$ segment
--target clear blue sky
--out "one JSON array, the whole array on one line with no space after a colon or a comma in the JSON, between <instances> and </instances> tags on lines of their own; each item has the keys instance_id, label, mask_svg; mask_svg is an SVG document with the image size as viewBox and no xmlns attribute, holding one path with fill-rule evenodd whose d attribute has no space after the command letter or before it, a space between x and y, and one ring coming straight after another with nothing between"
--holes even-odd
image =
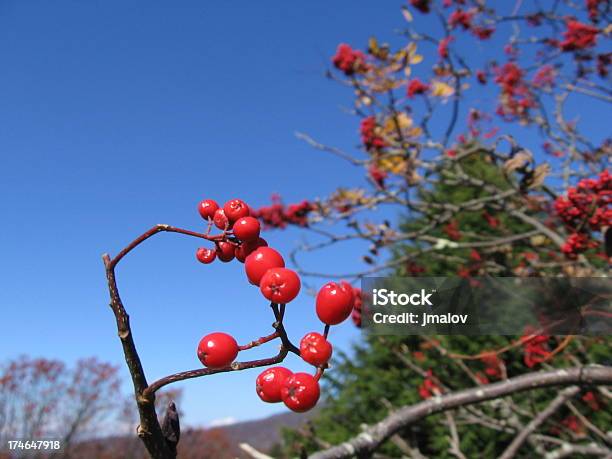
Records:
<instances>
[{"instance_id":1,"label":"clear blue sky","mask_svg":"<svg viewBox=\"0 0 612 459\"><path fill-rule=\"evenodd\" d=\"M224 200L240 196L256 207L267 203L272 192L280 192L287 202L327 195L339 185L362 184L362 174L335 158L313 150L293 137L296 129L349 150L358 143L357 124L339 108L351 104L351 94L322 76L339 41L364 46L371 33L389 41L404 23L398 8L404 2L376 2L337 0L333 2L183 2L56 1L0 1L0 191L1 229L0 300L3 326L0 333L0 361L23 353L69 361L93 355L120 365L127 378L107 296L101 253L114 253L156 222L197 229L203 227L195 206L202 197ZM197 241L163 233L126 258L118 270L119 285L132 321L135 338L149 379L200 366L194 350L200 337L211 331L228 331L243 343L266 332L272 319L258 291L246 283L241 264L202 266L193 259ZM283 406L262 404L253 392L257 370L185 382L184 423L200 425L225 417L248 419L283 410ZM317 325L310 296L303 295L289 306L287 327L296 338ZM312 258L310 266L353 271L361 253L347 250L333 256L322 254ZM298 231L268 233L264 236L283 251L292 248L304 235ZM343 349L360 336L348 322L332 331L333 344ZM251 355L272 355L277 348L269 346ZM300 363L290 358L288 365L298 370Z\"/></svg>"},{"instance_id":2,"label":"clear blue sky","mask_svg":"<svg viewBox=\"0 0 612 459\"><path fill-rule=\"evenodd\" d=\"M0 335L0 361L23 353L69 361L91 355L119 364L127 377L107 297L101 253L115 253L134 237L157 222L202 229L196 205L200 199L242 197L256 207L267 203L272 192L280 192L287 201L326 195L341 183L352 184L362 180L359 171L352 172L342 161L313 150L293 137L296 129L349 148L357 143L355 122L338 108L350 104L351 95L322 77L329 58L340 40L363 44L372 30L387 31L402 23L397 8L377 8L373 2L300 3L272 2L264 8L251 2L219 4L196 1L174 3L158 2L0 1L0 152L1 231L0 298L3 326ZM200 366L195 351L199 338L210 331L225 330L245 342L268 331L272 319L265 300L245 280L241 264L202 266L194 260L196 240L165 234L155 238L128 257L118 270L119 284L133 324L134 333L149 379ZM198 425L229 416L244 420L282 410L283 406L262 404L254 393L255 371L190 381L185 384L184 422ZM303 295L288 308L288 328L298 338L317 325L310 296ZM288 251L303 235L298 232L275 232L264 235L272 244ZM348 323L332 331L333 340L340 348L359 335ZM346 254L347 259L320 258L326 269L353 267L360 254ZM301 363L290 359L290 365L298 369ZM277 351L274 344L265 354Z\"/></svg>"}]
</instances>

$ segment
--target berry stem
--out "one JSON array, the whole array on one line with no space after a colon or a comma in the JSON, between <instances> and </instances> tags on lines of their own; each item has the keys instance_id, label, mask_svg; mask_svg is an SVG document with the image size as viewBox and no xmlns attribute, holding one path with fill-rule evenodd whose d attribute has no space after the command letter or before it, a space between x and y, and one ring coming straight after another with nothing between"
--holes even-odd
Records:
<instances>
[{"instance_id":1,"label":"berry stem","mask_svg":"<svg viewBox=\"0 0 612 459\"><path fill-rule=\"evenodd\" d=\"M324 328L323 336L326 338L327 338L330 330L330 325L328 324L326 324Z\"/></svg>"},{"instance_id":2,"label":"berry stem","mask_svg":"<svg viewBox=\"0 0 612 459\"><path fill-rule=\"evenodd\" d=\"M177 233L193 237L204 239L211 241L219 241L225 238L224 234L213 236L211 236L206 233L200 233L164 224L158 224L138 237L116 255L109 263L109 266L112 270L122 258L143 242L156 234L163 232L170 232Z\"/></svg>"},{"instance_id":3,"label":"berry stem","mask_svg":"<svg viewBox=\"0 0 612 459\"><path fill-rule=\"evenodd\" d=\"M276 356L268 358L254 360L242 362L235 362L228 366L221 368L203 368L176 373L162 378L152 383L144 390L143 395L146 398L150 398L161 388L169 384L188 379L212 375L213 374L223 373L273 365L282 362L287 355L289 351L283 347Z\"/></svg>"},{"instance_id":4,"label":"berry stem","mask_svg":"<svg viewBox=\"0 0 612 459\"><path fill-rule=\"evenodd\" d=\"M250 349L258 346L280 337L280 332L276 331L271 334L266 336L261 337L248 343L244 345L239 346L239 350L241 351Z\"/></svg>"},{"instance_id":5,"label":"berry stem","mask_svg":"<svg viewBox=\"0 0 612 459\"><path fill-rule=\"evenodd\" d=\"M282 343L282 347L293 353L298 356L300 356L300 352L299 348L292 343L288 337L283 324L283 318L280 311L284 310L284 305L285 304L281 305L281 310L279 310L279 305L275 303L271 303L270 305L273 311L276 321L273 326L279 332Z\"/></svg>"}]
</instances>

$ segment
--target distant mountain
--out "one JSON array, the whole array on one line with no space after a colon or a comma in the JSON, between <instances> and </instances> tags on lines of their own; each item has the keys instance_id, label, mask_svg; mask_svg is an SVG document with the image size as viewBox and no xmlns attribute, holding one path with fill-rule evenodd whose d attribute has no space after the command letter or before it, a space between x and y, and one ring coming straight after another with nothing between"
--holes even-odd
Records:
<instances>
[{"instance_id":1,"label":"distant mountain","mask_svg":"<svg viewBox=\"0 0 612 459\"><path fill-rule=\"evenodd\" d=\"M266 453L281 440L281 429L286 428L298 428L314 415L314 411L304 414L300 414L289 412L270 416L265 418L205 429L183 429L179 444L178 453L178 459L246 459L251 458L239 448L239 443L246 443L261 452ZM108 437L99 439L84 441L72 447L69 456L73 458L100 459L143 459L147 457L140 441L135 437Z\"/></svg>"}]
</instances>

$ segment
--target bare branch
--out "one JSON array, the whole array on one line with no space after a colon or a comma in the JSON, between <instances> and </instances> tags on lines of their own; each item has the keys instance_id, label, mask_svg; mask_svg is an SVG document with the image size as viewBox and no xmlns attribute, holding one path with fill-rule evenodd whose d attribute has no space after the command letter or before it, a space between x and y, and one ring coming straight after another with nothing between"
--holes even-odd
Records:
<instances>
[{"instance_id":1,"label":"bare branch","mask_svg":"<svg viewBox=\"0 0 612 459\"><path fill-rule=\"evenodd\" d=\"M381 444L397 431L425 417L444 411L493 399L523 391L547 387L580 384L612 384L612 367L590 365L583 367L577 367L530 373L492 384L464 390L432 398L415 405L404 407L350 440L327 450L312 454L309 459L339 459L374 451Z\"/></svg>"},{"instance_id":2,"label":"bare branch","mask_svg":"<svg viewBox=\"0 0 612 459\"><path fill-rule=\"evenodd\" d=\"M523 430L518 434L498 459L510 459L514 457L530 434L534 432L541 425L563 405L568 400L576 394L580 389L576 386L571 386L562 391L549 405L527 424Z\"/></svg>"}]
</instances>

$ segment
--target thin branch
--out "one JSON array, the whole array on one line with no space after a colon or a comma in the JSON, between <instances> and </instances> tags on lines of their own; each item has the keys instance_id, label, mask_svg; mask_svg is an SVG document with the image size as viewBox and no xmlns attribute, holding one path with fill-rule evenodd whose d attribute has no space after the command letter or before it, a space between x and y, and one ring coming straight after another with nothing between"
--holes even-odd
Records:
<instances>
[{"instance_id":1,"label":"thin branch","mask_svg":"<svg viewBox=\"0 0 612 459\"><path fill-rule=\"evenodd\" d=\"M124 355L133 383L140 419L140 424L136 431L153 459L166 459L175 457L164 438L155 410L154 397L149 398L142 395L148 386L146 378L133 338L128 315L120 298L115 278L114 265L106 253L103 257L111 300L110 305L116 319L118 334L122 344ZM139 243L132 243L134 248ZM124 249L125 254L130 251Z\"/></svg>"},{"instance_id":2,"label":"thin branch","mask_svg":"<svg viewBox=\"0 0 612 459\"><path fill-rule=\"evenodd\" d=\"M559 394L550 404L528 423L522 431L517 435L506 449L500 456L499 459L510 459L514 457L528 437L562 406L563 406L565 402L579 392L579 387L575 386L571 386L559 393Z\"/></svg>"},{"instance_id":3,"label":"thin branch","mask_svg":"<svg viewBox=\"0 0 612 459\"><path fill-rule=\"evenodd\" d=\"M304 141L314 148L319 150L328 152L340 157L346 160L354 165L360 166L368 162L367 160L360 160L355 158L349 154L335 147L328 146L318 142L308 135L300 132L296 132L295 135L297 138Z\"/></svg>"},{"instance_id":4,"label":"thin branch","mask_svg":"<svg viewBox=\"0 0 612 459\"><path fill-rule=\"evenodd\" d=\"M274 357L249 361L243 362L235 362L226 367L220 368L203 368L181 372L164 377L154 382L146 388L142 395L149 397L163 387L169 384L188 379L206 376L214 374L236 371L272 365L282 362L289 352L286 348L282 348L280 352Z\"/></svg>"},{"instance_id":5,"label":"thin branch","mask_svg":"<svg viewBox=\"0 0 612 459\"><path fill-rule=\"evenodd\" d=\"M246 443L240 443L239 446L244 452L252 458L255 459L273 459L272 457L260 452L250 445Z\"/></svg>"}]
</instances>

